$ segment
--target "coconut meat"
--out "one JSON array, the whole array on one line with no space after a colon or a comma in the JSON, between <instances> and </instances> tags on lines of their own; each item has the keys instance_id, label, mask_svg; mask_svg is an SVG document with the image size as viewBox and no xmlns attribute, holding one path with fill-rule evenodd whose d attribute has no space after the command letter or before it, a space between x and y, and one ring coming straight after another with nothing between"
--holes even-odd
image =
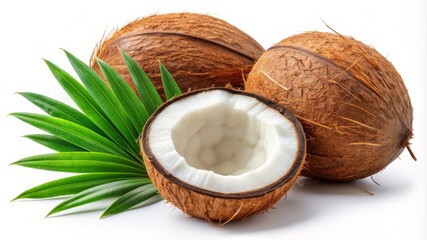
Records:
<instances>
[{"instance_id":1,"label":"coconut meat","mask_svg":"<svg viewBox=\"0 0 427 240\"><path fill-rule=\"evenodd\" d=\"M169 105L161 111L151 125L149 135L149 145L153 155L166 171L187 184L211 191L223 193L236 193L254 190L267 186L277 181L289 171L298 153L298 140L294 124L276 110L268 106L255 98L240 94L235 94L220 90L211 90L180 99Z\"/></svg>"}]
</instances>

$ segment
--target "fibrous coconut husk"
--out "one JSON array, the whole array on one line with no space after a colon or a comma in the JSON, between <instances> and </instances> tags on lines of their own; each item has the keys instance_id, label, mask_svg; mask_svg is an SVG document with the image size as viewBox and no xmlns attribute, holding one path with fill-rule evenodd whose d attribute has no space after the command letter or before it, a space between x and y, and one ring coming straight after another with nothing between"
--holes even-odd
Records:
<instances>
[{"instance_id":1,"label":"fibrous coconut husk","mask_svg":"<svg viewBox=\"0 0 427 240\"><path fill-rule=\"evenodd\" d=\"M234 87L243 87L243 79L242 75L247 74L264 50L255 40L241 30L222 20L207 15L190 13L170 13L149 16L137 20L128 24L117 31L100 44L94 51L91 62L91 66L98 73L103 75L95 60L96 57L101 59L117 70L135 91L135 88L125 64L120 54L119 49L123 50L136 60L151 79L159 92L163 93L162 84L159 69L159 61L163 63L172 75L180 87L184 91L206 88L214 86L224 86L229 83Z\"/></svg>"},{"instance_id":2,"label":"fibrous coconut husk","mask_svg":"<svg viewBox=\"0 0 427 240\"><path fill-rule=\"evenodd\" d=\"M303 171L303 175L327 180L344 181L360 179L374 174L383 169L401 154L404 148L409 148L409 140L412 136L413 111L408 92L400 75L389 61L374 49L352 38L337 34L318 32L307 32L284 39L265 52L260 58L249 75L245 86L247 91L273 99L294 112L303 125L307 136L307 169Z\"/></svg>"}]
</instances>

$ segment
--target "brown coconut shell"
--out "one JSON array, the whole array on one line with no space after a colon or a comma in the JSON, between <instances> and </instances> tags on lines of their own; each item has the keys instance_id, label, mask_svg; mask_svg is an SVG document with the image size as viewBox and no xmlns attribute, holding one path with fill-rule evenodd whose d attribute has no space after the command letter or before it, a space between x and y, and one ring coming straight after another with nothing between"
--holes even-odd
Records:
<instances>
[{"instance_id":1,"label":"brown coconut shell","mask_svg":"<svg viewBox=\"0 0 427 240\"><path fill-rule=\"evenodd\" d=\"M263 97L249 93L226 88L210 88L212 89L199 90L187 93L168 102L161 106L150 118L145 125L140 143L140 145L145 165L149 176L159 193L168 201L188 215L209 221L214 221L224 223L242 219L269 209L283 197L293 185L299 176L304 164L306 148L305 143L305 135L301 124L293 114L281 105ZM250 191L238 193L226 193L214 192L191 185L177 178L171 173L165 170L157 160L150 148L150 139L148 138L152 124L156 119L159 113L171 104L198 93L199 92L220 89L235 94L239 94L253 97L275 109L288 119L294 124L298 139L298 153L289 171L283 174L283 176L274 183L264 187Z\"/></svg>"},{"instance_id":2,"label":"brown coconut shell","mask_svg":"<svg viewBox=\"0 0 427 240\"><path fill-rule=\"evenodd\" d=\"M263 47L247 34L230 24L222 20L206 15L190 13L171 13L151 16L139 19L124 26L109 37L98 46L92 55L91 66L96 72L102 76L102 72L95 60L99 57L117 71L135 91L135 87L127 70L125 63L120 54L119 49L124 51L137 61L153 82L158 91L163 95L163 89L159 69L159 61L165 65L183 91L219 86L224 86L229 83L234 87L243 87L243 75L249 73L254 63L264 51Z\"/></svg>"},{"instance_id":3,"label":"brown coconut shell","mask_svg":"<svg viewBox=\"0 0 427 240\"><path fill-rule=\"evenodd\" d=\"M292 111L302 123L307 135L307 165L302 175L333 181L349 181L363 178L377 173L398 157L405 147L409 149L409 140L412 134L413 111L408 92L400 75L389 61L374 49L352 38L337 34L318 32L308 32L284 39L269 49L261 56L248 77L246 84L246 91L266 96L278 102Z\"/></svg>"}]
</instances>

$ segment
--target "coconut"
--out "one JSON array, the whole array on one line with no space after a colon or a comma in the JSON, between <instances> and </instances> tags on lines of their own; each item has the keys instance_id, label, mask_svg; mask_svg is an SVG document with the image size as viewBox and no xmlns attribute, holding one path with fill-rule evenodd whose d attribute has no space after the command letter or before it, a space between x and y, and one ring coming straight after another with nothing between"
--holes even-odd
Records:
<instances>
[{"instance_id":1,"label":"coconut","mask_svg":"<svg viewBox=\"0 0 427 240\"><path fill-rule=\"evenodd\" d=\"M389 61L374 49L352 38L337 34L317 32L308 32L284 39L266 51L257 62L248 77L245 90L270 98L291 110L303 124L307 137L307 165L302 175L328 180L345 181L360 179L374 174L383 169L395 159L396 159L406 147L414 157L408 145L412 134L413 111L408 92L400 75Z\"/></svg>"},{"instance_id":2,"label":"coconut","mask_svg":"<svg viewBox=\"0 0 427 240\"><path fill-rule=\"evenodd\" d=\"M92 55L91 66L99 74L103 74L95 60L97 58L102 59L120 73L120 74L135 91L135 87L128 72L124 61L120 54L119 49L123 50L136 60L148 75L159 92L163 93L159 67L159 60L165 65L183 91L219 86L230 84L235 87L243 87L243 75L248 73L255 62L264 51L264 50L255 40L245 33L227 22L207 15L188 13L172 13L168 14L154 15L137 20L128 24L110 36L97 47Z\"/></svg>"},{"instance_id":3,"label":"coconut","mask_svg":"<svg viewBox=\"0 0 427 240\"><path fill-rule=\"evenodd\" d=\"M211 89L194 91L173 99L160 107L146 123L140 143L144 161L150 179L163 197L185 213L192 216L210 221L227 222L244 218L270 208L288 191L296 180L303 165L305 154L305 136L299 121L284 107L262 97L252 94L225 88L213 88Z\"/></svg>"}]
</instances>

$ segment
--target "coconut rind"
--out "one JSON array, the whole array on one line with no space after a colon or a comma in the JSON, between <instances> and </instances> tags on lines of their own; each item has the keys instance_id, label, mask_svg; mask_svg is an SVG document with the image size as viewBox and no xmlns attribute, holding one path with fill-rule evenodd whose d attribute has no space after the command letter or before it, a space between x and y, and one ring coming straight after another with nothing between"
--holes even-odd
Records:
<instances>
[{"instance_id":1,"label":"coconut rind","mask_svg":"<svg viewBox=\"0 0 427 240\"><path fill-rule=\"evenodd\" d=\"M306 153L306 144L305 135L301 124L294 115L282 106L270 100L254 94L227 88L211 88L209 89L193 91L171 100L160 107L150 118L145 125L142 136L139 142L144 162L149 176L159 193L168 201L188 215L210 221L223 222L221 223L242 219L269 209L286 194L293 185L299 176L304 166ZM151 151L148 137L151 124L162 110L170 104L180 99L203 91L216 90L217 89L253 97L273 108L278 111L294 124L298 139L298 151L290 169L284 176L270 185L262 188L247 192L226 194L213 192L190 185L176 178L161 166Z\"/></svg>"},{"instance_id":2,"label":"coconut rind","mask_svg":"<svg viewBox=\"0 0 427 240\"><path fill-rule=\"evenodd\" d=\"M408 140L412 133L412 108L408 93L402 79L392 64L374 49L352 38L330 33L310 32L290 37L281 41L263 54L254 66L246 81L245 90L273 99L294 112L301 122L307 135L307 165L302 174L306 176L335 181L349 181L364 178L380 171L397 158L408 144Z\"/></svg>"},{"instance_id":3,"label":"coconut rind","mask_svg":"<svg viewBox=\"0 0 427 240\"><path fill-rule=\"evenodd\" d=\"M171 181L162 174L157 171L153 166L147 155L143 152L144 163L150 178L153 182L154 185L161 195L168 201L188 215L209 221L215 221L220 223L239 220L267 210L280 200L289 190L293 185L297 179L302 168L302 165L291 179L283 185L275 190L268 193L262 196L253 198L246 198L234 199L215 197L199 193L185 188Z\"/></svg>"}]
</instances>

